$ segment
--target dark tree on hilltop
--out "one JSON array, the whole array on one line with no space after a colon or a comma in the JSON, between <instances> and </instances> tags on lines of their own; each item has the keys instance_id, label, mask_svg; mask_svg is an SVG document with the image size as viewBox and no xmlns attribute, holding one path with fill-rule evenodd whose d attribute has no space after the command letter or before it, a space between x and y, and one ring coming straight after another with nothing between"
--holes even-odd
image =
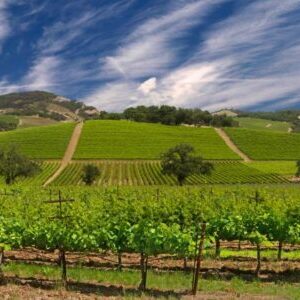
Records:
<instances>
[{"instance_id":1,"label":"dark tree on hilltop","mask_svg":"<svg viewBox=\"0 0 300 300\"><path fill-rule=\"evenodd\" d=\"M298 160L297 163L297 170L295 175L296 177L300 177L300 160Z\"/></svg>"},{"instance_id":2,"label":"dark tree on hilltop","mask_svg":"<svg viewBox=\"0 0 300 300\"><path fill-rule=\"evenodd\" d=\"M40 169L39 165L22 154L18 152L17 147L12 145L7 148L9 149L0 149L0 173L4 178L6 184L13 184L18 177L29 177L34 175L41 170Z\"/></svg>"},{"instance_id":3,"label":"dark tree on hilltop","mask_svg":"<svg viewBox=\"0 0 300 300\"><path fill-rule=\"evenodd\" d=\"M213 165L209 162L205 162L202 157L193 155L195 149L191 145L185 144L179 144L173 148L169 149L166 153L162 154L162 159L161 163L162 169L163 174L168 175L172 175L176 176L179 185L182 186L186 180L186 178L194 174L200 174L207 175L211 174L213 169Z\"/></svg>"},{"instance_id":4,"label":"dark tree on hilltop","mask_svg":"<svg viewBox=\"0 0 300 300\"><path fill-rule=\"evenodd\" d=\"M83 182L87 185L92 185L95 181L100 175L100 171L98 167L92 164L88 164L84 166L83 171L82 178Z\"/></svg>"}]
</instances>

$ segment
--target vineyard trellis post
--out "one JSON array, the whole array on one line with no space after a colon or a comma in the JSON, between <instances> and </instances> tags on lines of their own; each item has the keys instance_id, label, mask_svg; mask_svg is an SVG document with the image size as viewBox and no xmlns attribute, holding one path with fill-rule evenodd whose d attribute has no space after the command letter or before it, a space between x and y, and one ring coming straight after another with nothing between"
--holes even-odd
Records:
<instances>
[{"instance_id":1,"label":"vineyard trellis post","mask_svg":"<svg viewBox=\"0 0 300 300\"><path fill-rule=\"evenodd\" d=\"M201 232L200 239L199 243L197 256L195 262L195 267L193 277L192 290L192 294L195 295L196 295L198 289L199 275L200 270L201 266L201 260L202 262L204 244L206 232L206 222L203 222L201 226Z\"/></svg>"},{"instance_id":2,"label":"vineyard trellis post","mask_svg":"<svg viewBox=\"0 0 300 300\"><path fill-rule=\"evenodd\" d=\"M58 204L58 211L57 215L52 218L58 220L65 225L66 225L65 219L71 217L63 214L62 204L65 203L69 202L73 202L76 200L69 198L71 199L64 199L63 200L61 191L59 189L58 195L58 199L51 199L47 201L44 202L47 204ZM67 267L66 263L65 246L61 244L59 246L58 244L59 250L59 261L61 268L61 276L62 284L65 288L67 285ZM50 190L50 195L52 195L52 193Z\"/></svg>"}]
</instances>

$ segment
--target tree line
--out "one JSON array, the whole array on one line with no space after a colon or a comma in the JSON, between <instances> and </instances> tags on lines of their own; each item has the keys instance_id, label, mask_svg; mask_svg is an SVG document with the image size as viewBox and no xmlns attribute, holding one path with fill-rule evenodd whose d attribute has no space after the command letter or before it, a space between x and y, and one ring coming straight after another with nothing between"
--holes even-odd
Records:
<instances>
[{"instance_id":1,"label":"tree line","mask_svg":"<svg viewBox=\"0 0 300 300\"><path fill-rule=\"evenodd\" d=\"M119 113L110 113L103 111L98 118L102 119L115 120L119 120L123 119L137 122L156 123L160 123L166 125L178 125L183 124L199 126L229 127L238 126L238 122L231 117L224 115L214 115L207 111L202 110L197 108L193 109L181 108L177 108L173 106L164 105L160 106L140 106L127 108L123 112Z\"/></svg>"}]
</instances>

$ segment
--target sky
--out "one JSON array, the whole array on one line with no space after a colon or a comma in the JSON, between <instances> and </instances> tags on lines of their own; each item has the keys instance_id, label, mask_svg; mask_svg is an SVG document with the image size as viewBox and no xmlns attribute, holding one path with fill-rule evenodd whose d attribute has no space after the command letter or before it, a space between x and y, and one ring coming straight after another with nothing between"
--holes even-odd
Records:
<instances>
[{"instance_id":1,"label":"sky","mask_svg":"<svg viewBox=\"0 0 300 300\"><path fill-rule=\"evenodd\" d=\"M213 111L225 108L232 108L252 110L275 110L287 108L300 107L300 0L54 0L0 0L0 94L21 91L40 90L49 91L73 99L77 99L105 111L120 111L130 106L145 105L173 105L178 107L199 108Z\"/></svg>"}]
</instances>

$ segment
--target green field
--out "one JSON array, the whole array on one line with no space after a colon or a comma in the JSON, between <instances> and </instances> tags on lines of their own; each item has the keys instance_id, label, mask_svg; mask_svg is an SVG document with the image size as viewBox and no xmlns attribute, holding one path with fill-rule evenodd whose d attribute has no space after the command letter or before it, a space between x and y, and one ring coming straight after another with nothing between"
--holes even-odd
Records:
<instances>
[{"instance_id":1,"label":"green field","mask_svg":"<svg viewBox=\"0 0 300 300\"><path fill-rule=\"evenodd\" d=\"M35 175L31 177L23 178L22 177L18 178L16 182L15 183L16 185L25 186L40 186L44 184L47 180L58 168L60 164L58 161L56 162L40 162L40 166L41 170ZM1 176L0 179L0 186L4 186L5 184L4 180Z\"/></svg>"},{"instance_id":2,"label":"green field","mask_svg":"<svg viewBox=\"0 0 300 300\"><path fill-rule=\"evenodd\" d=\"M193 145L197 154L201 155L206 159L239 159L239 157L229 149L223 141L212 128L189 128L181 126L168 126L156 124L137 123L128 121L89 121L85 123L80 141L75 155L75 159L158 159L161 153L167 150L167 149L180 143L187 143Z\"/></svg>"},{"instance_id":3,"label":"green field","mask_svg":"<svg viewBox=\"0 0 300 300\"><path fill-rule=\"evenodd\" d=\"M101 171L101 175L95 184L99 186L118 186L122 185L137 186L160 185L177 185L176 178L172 176L166 176L162 174L159 161L111 161L108 160L100 162L93 162L98 166ZM239 162L218 162L214 164L215 169L211 175L194 175L188 178L186 184L189 185L214 184L233 184L276 183L286 183L287 180L273 172L267 173L262 170L258 170ZM67 185L84 185L81 180L82 170L84 162L72 162L53 183L52 185L62 186Z\"/></svg>"},{"instance_id":4,"label":"green field","mask_svg":"<svg viewBox=\"0 0 300 300\"><path fill-rule=\"evenodd\" d=\"M6 146L10 144L16 145L20 151L26 155L32 158L43 159L57 159L62 158L64 154L72 133L74 127L74 123L67 123L65 124L61 124L44 127L37 127L22 129L18 129L13 131L5 132L0 133L0 146Z\"/></svg>"},{"instance_id":5,"label":"green field","mask_svg":"<svg viewBox=\"0 0 300 300\"><path fill-rule=\"evenodd\" d=\"M230 137L237 146L241 150L248 155L251 159L256 160L296 160L300 159L300 134L296 133L289 133L271 132L259 130L254 130L238 128L226 128L225 130Z\"/></svg>"},{"instance_id":6,"label":"green field","mask_svg":"<svg viewBox=\"0 0 300 300\"><path fill-rule=\"evenodd\" d=\"M294 161L256 161L249 163L244 163L247 165L260 171L268 173L282 175L286 176L290 176L295 174L297 169L296 166L296 162Z\"/></svg>"},{"instance_id":7,"label":"green field","mask_svg":"<svg viewBox=\"0 0 300 300\"><path fill-rule=\"evenodd\" d=\"M239 117L235 119L239 122L239 126L242 128L251 129L257 129L271 131L275 131L288 132L288 131L291 126L288 122L284 122L267 120L263 119L246 117Z\"/></svg>"}]
</instances>

